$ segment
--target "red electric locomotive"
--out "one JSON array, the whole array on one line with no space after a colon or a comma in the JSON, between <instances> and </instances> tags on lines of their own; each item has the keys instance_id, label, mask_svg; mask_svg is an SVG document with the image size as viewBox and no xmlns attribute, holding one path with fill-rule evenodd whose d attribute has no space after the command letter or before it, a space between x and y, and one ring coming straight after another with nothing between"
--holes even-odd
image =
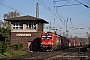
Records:
<instances>
[{"instance_id":1,"label":"red electric locomotive","mask_svg":"<svg viewBox=\"0 0 90 60\"><path fill-rule=\"evenodd\" d=\"M54 34L56 33L50 32L45 32L47 33L43 33L41 36L41 48L43 51L50 50L58 50L63 48L67 48L69 45L69 40L65 37L58 35Z\"/></svg>"},{"instance_id":2,"label":"red electric locomotive","mask_svg":"<svg viewBox=\"0 0 90 60\"><path fill-rule=\"evenodd\" d=\"M55 50L60 49L60 45L61 41L58 35L55 34L51 32L45 32L47 33L43 33L41 36L41 48L44 50Z\"/></svg>"}]
</instances>

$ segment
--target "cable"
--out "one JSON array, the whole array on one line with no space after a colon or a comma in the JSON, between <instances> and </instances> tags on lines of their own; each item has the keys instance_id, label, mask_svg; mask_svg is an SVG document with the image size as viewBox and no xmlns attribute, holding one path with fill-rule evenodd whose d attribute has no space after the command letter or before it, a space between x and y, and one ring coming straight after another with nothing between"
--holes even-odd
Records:
<instances>
[{"instance_id":1,"label":"cable","mask_svg":"<svg viewBox=\"0 0 90 60\"><path fill-rule=\"evenodd\" d=\"M77 0L74 0L81 4L88 8L90 8L88 5L84 4Z\"/></svg>"},{"instance_id":2,"label":"cable","mask_svg":"<svg viewBox=\"0 0 90 60\"><path fill-rule=\"evenodd\" d=\"M44 3L45 2L41 0L47 7L48 5L45 3ZM50 7L48 7L49 9L55 13Z\"/></svg>"},{"instance_id":3,"label":"cable","mask_svg":"<svg viewBox=\"0 0 90 60\"><path fill-rule=\"evenodd\" d=\"M70 17L73 18L75 17L88 11L90 9L84 11L80 13L79 13L74 16Z\"/></svg>"},{"instance_id":4,"label":"cable","mask_svg":"<svg viewBox=\"0 0 90 60\"><path fill-rule=\"evenodd\" d=\"M41 1L40 0L38 0L45 8L48 9L52 14L54 14L58 19L61 20L62 23L64 23L63 20L57 15L57 13L52 10L50 7L48 7L48 5L45 4L42 0ZM42 2L41 1L42 1Z\"/></svg>"},{"instance_id":5,"label":"cable","mask_svg":"<svg viewBox=\"0 0 90 60\"><path fill-rule=\"evenodd\" d=\"M16 9L12 7L6 5L0 2L0 6L1 5L10 9L16 11L18 11L20 14L24 15L26 15L20 12ZM9 4L8 3L8 5L9 5Z\"/></svg>"},{"instance_id":6,"label":"cable","mask_svg":"<svg viewBox=\"0 0 90 60\"><path fill-rule=\"evenodd\" d=\"M57 14L61 18L62 16L63 20L64 20L64 27L68 26L67 27L70 27L67 25L67 21L65 21L65 20L61 14L59 10L58 7L55 9L55 7L54 8ZM53 1L53 4L55 6L56 3ZM58 11L59 11L60 14L58 14ZM70 0L67 3L64 3L67 4ZM66 28L66 31L67 31L67 28ZM58 10L58 11L57 10ZM66 25L66 26L65 26Z\"/></svg>"},{"instance_id":7,"label":"cable","mask_svg":"<svg viewBox=\"0 0 90 60\"><path fill-rule=\"evenodd\" d=\"M57 9L55 9L58 15L59 15L59 17L62 16L62 19L64 20L64 22L66 22L67 23L67 21L65 21L65 20L61 14L58 8ZM58 11L59 11L60 15L58 14ZM64 26L65 26L65 23L64 23ZM72 24L72 27L73 27L73 24ZM69 26L67 25L69 27ZM57 11L58 10L58 11ZM71 19L70 19L71 20Z\"/></svg>"},{"instance_id":8,"label":"cable","mask_svg":"<svg viewBox=\"0 0 90 60\"><path fill-rule=\"evenodd\" d=\"M63 5L61 6L64 6L69 2L71 1L69 0Z\"/></svg>"},{"instance_id":9,"label":"cable","mask_svg":"<svg viewBox=\"0 0 90 60\"><path fill-rule=\"evenodd\" d=\"M61 0L57 1L53 1L55 2L64 1L68 1L66 0Z\"/></svg>"},{"instance_id":10,"label":"cable","mask_svg":"<svg viewBox=\"0 0 90 60\"><path fill-rule=\"evenodd\" d=\"M55 7L54 8L55 9L56 13L59 16L60 20L62 15L61 14L58 8L55 9ZM54 0L53 0L53 4L55 6L56 3L54 2ZM59 11L60 15L58 14L58 11ZM64 26L65 26L65 23L64 23ZM66 20L62 17L63 19ZM58 10L58 11L57 11Z\"/></svg>"},{"instance_id":11,"label":"cable","mask_svg":"<svg viewBox=\"0 0 90 60\"><path fill-rule=\"evenodd\" d=\"M54 6L56 7L60 7L67 6L79 5L82 5L80 4L71 4L69 5L58 6Z\"/></svg>"},{"instance_id":12,"label":"cable","mask_svg":"<svg viewBox=\"0 0 90 60\"><path fill-rule=\"evenodd\" d=\"M66 3L60 6L54 6L58 8L59 7L67 6L78 5L82 5L80 4L74 4L66 5L71 1L69 0L66 2ZM54 0L54 2L55 2L55 1Z\"/></svg>"},{"instance_id":13,"label":"cable","mask_svg":"<svg viewBox=\"0 0 90 60\"><path fill-rule=\"evenodd\" d=\"M82 5L80 4L74 4L66 5L71 1L69 0L66 2L66 3L60 6L53 6L55 7L59 8L58 7L68 6L77 5ZM53 1L56 2L60 2L58 1Z\"/></svg>"},{"instance_id":14,"label":"cable","mask_svg":"<svg viewBox=\"0 0 90 60\"><path fill-rule=\"evenodd\" d=\"M45 4L44 4L38 0L43 6L47 9L54 15L59 19L57 15L54 13L50 7L45 6ZM64 22L60 19L62 23Z\"/></svg>"},{"instance_id":15,"label":"cable","mask_svg":"<svg viewBox=\"0 0 90 60\"><path fill-rule=\"evenodd\" d=\"M58 8L58 7L55 9L58 15L61 16L64 21L65 22L67 23L67 21L65 21L65 20L61 14ZM70 21L72 25L72 28L71 28L73 31L73 25L70 17ZM62 6L66 5L69 1L70 3L70 0L68 0L68 2L63 5ZM55 6L56 3L53 1L54 2L53 5ZM81 5L79 4L71 4L74 5ZM57 9L59 11L60 15L58 14ZM68 6L70 6L69 4ZM65 27L65 23L64 24ZM56 6L57 6L57 5L56 4ZM68 27L69 27L69 26L68 25Z\"/></svg>"}]
</instances>

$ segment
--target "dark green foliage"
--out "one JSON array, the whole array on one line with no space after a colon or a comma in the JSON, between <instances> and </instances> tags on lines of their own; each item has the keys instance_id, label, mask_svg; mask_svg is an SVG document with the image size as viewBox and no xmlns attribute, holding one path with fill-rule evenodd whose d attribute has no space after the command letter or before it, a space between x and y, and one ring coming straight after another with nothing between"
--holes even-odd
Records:
<instances>
[{"instance_id":1,"label":"dark green foliage","mask_svg":"<svg viewBox=\"0 0 90 60\"><path fill-rule=\"evenodd\" d=\"M10 44L10 35L11 31L9 29L1 28L0 29L0 53L4 54L2 53L6 52L7 48Z\"/></svg>"},{"instance_id":2,"label":"dark green foliage","mask_svg":"<svg viewBox=\"0 0 90 60\"><path fill-rule=\"evenodd\" d=\"M7 43L1 42L0 43L0 53L2 54L6 52L7 48Z\"/></svg>"},{"instance_id":3,"label":"dark green foliage","mask_svg":"<svg viewBox=\"0 0 90 60\"><path fill-rule=\"evenodd\" d=\"M13 47L15 50L21 50L23 48L23 44L21 43L16 43L18 44L14 44Z\"/></svg>"},{"instance_id":4,"label":"dark green foliage","mask_svg":"<svg viewBox=\"0 0 90 60\"><path fill-rule=\"evenodd\" d=\"M4 53L2 51L2 47L3 45L0 41L0 53Z\"/></svg>"},{"instance_id":5,"label":"dark green foliage","mask_svg":"<svg viewBox=\"0 0 90 60\"><path fill-rule=\"evenodd\" d=\"M19 56L23 55L28 54L26 51L16 50L14 51L9 52L11 53L7 52L6 52L2 54L0 52L0 58L5 58L17 56ZM5 60L7 60L7 59L3 59ZM2 59L0 59L2 60L4 60Z\"/></svg>"},{"instance_id":6,"label":"dark green foliage","mask_svg":"<svg viewBox=\"0 0 90 60\"><path fill-rule=\"evenodd\" d=\"M0 34L3 38L0 38L0 40L5 40L5 42L10 42L10 40L11 38L10 37L11 36L11 30L8 29L5 29L5 28L0 28ZM4 39L3 39L4 38Z\"/></svg>"}]
</instances>

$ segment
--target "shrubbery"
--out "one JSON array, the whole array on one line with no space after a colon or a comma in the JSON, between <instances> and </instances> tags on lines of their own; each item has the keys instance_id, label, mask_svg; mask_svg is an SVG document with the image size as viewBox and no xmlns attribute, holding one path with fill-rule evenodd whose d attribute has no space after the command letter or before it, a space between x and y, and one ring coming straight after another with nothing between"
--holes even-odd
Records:
<instances>
[{"instance_id":1,"label":"shrubbery","mask_svg":"<svg viewBox=\"0 0 90 60\"><path fill-rule=\"evenodd\" d=\"M0 52L0 58L6 58L15 56L19 56L27 54L27 52L25 51L17 50L13 50L15 51L11 51L11 53L6 52L2 54Z\"/></svg>"},{"instance_id":2,"label":"shrubbery","mask_svg":"<svg viewBox=\"0 0 90 60\"><path fill-rule=\"evenodd\" d=\"M23 48L23 44L22 43L18 43L16 45L15 43L12 47L15 49L13 50L21 50Z\"/></svg>"},{"instance_id":3,"label":"shrubbery","mask_svg":"<svg viewBox=\"0 0 90 60\"><path fill-rule=\"evenodd\" d=\"M8 47L10 44L10 38L11 34L10 36L11 31L9 29L5 28L0 28L0 53L2 54L6 52Z\"/></svg>"},{"instance_id":4,"label":"shrubbery","mask_svg":"<svg viewBox=\"0 0 90 60\"><path fill-rule=\"evenodd\" d=\"M10 42L11 42L11 37L10 36L11 36L11 30L7 28L0 28L0 58L7 58L7 57L12 57L12 56L19 56L19 55L24 55L28 53L26 51L21 51L22 48L23 48L23 44L22 43L17 43L17 44L15 44L13 46L11 46ZM11 48L12 47L12 48ZM13 49L13 50L12 50Z\"/></svg>"},{"instance_id":5,"label":"shrubbery","mask_svg":"<svg viewBox=\"0 0 90 60\"><path fill-rule=\"evenodd\" d=\"M6 52L7 48L7 43L1 42L0 43L0 53L2 54Z\"/></svg>"}]
</instances>

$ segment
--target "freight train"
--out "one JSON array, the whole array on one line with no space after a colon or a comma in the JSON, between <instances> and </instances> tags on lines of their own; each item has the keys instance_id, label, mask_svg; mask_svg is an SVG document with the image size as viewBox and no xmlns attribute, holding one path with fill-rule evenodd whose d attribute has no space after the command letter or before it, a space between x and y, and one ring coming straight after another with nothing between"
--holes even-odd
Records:
<instances>
[{"instance_id":1,"label":"freight train","mask_svg":"<svg viewBox=\"0 0 90 60\"><path fill-rule=\"evenodd\" d=\"M50 51L57 50L64 49L75 46L76 45L76 41L65 37L54 33L52 32L44 32L43 34L42 32L41 39L41 48L43 51L52 50Z\"/></svg>"}]
</instances>

